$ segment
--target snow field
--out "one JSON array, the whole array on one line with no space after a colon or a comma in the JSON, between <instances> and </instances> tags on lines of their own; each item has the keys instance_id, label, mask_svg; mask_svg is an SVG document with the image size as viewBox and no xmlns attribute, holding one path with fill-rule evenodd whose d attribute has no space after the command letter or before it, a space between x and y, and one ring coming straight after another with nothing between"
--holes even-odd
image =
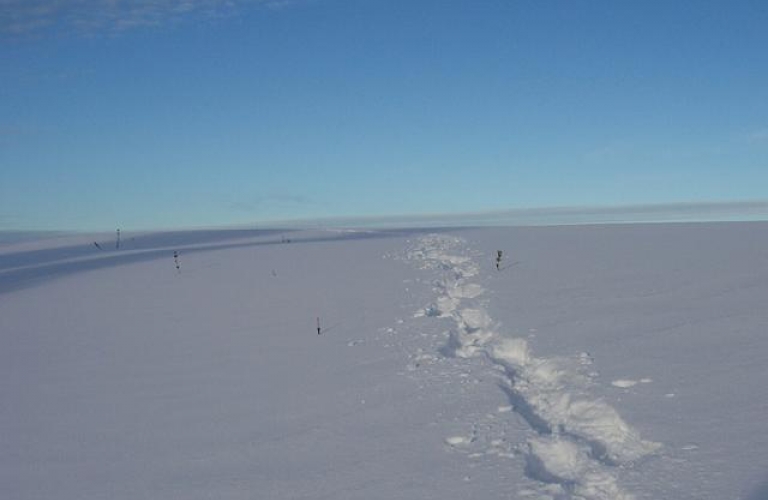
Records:
<instances>
[{"instance_id":1,"label":"snow field","mask_svg":"<svg viewBox=\"0 0 768 500\"><path fill-rule=\"evenodd\" d=\"M181 274L175 270L172 249L153 259L135 259L127 241L121 252L97 253L85 241L79 263L68 264L69 254L47 266L46 281L29 285L11 268L12 288L0 295L0 390L4 404L0 405L0 498L74 500L157 498L248 500L257 499L314 499L469 498L480 483L484 498L501 499L506 495L494 483L497 471L470 471L462 457L445 453L445 429L454 425L453 416L464 413L464 401L452 392L446 397L421 390L408 366L411 330L403 319L414 309L403 283L412 278L413 269L381 256L402 250L405 238L398 235L339 239L335 234L292 234L292 244L273 243L274 235L202 251L180 249ZM67 266L88 263L88 253L119 262L106 267L95 264L73 273ZM322 335L315 334L315 318L321 317Z\"/></svg>"},{"instance_id":2,"label":"snow field","mask_svg":"<svg viewBox=\"0 0 768 500\"><path fill-rule=\"evenodd\" d=\"M435 301L416 313L415 317L450 318L453 323L446 344L439 350L445 357L466 358L485 358L503 373L502 383L512 403L512 409L530 425L537 435L528 440L525 452L527 477L541 483L538 489L539 498L567 498L590 500L628 500L635 497L620 488L613 470L617 466L628 467L659 449L660 444L645 440L607 403L589 394L589 376L584 373L584 365L590 363L589 356L581 356L576 362L566 359L536 357L531 352L525 339L504 337L498 333L499 329L479 300L485 291L478 282L479 268L464 240L453 236L431 235L421 238L407 254L407 258L423 269L437 271L445 277L434 281ZM445 441L453 447L464 446L474 441L475 437L452 436Z\"/></svg>"},{"instance_id":3,"label":"snow field","mask_svg":"<svg viewBox=\"0 0 768 500\"><path fill-rule=\"evenodd\" d=\"M444 230L440 233L296 231L281 239L282 232L203 232L126 236L120 251L95 249L92 237L0 246L0 498L75 500L154 498L285 499L586 500L590 499L767 500L768 335L768 224L730 223ZM498 272L493 261L500 247L506 258ZM314 321L319 315L324 332L317 336ZM179 250L180 274L172 260Z\"/></svg>"}]
</instances>

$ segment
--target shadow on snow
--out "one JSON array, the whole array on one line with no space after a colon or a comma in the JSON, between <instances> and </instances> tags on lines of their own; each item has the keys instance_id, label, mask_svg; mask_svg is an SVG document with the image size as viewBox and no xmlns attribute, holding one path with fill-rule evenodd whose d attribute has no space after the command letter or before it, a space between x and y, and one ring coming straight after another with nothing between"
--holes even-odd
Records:
<instances>
[{"instance_id":1,"label":"shadow on snow","mask_svg":"<svg viewBox=\"0 0 768 500\"><path fill-rule=\"evenodd\" d=\"M184 231L143 235L121 241L121 249L98 250L92 242L58 248L0 254L0 294L40 285L46 282L82 272L147 261L168 257L175 250L186 254L228 249L290 244L300 244L400 237L427 232L438 232L448 230L444 228L432 229L409 228L400 230L340 231L256 230ZM115 242L103 243L105 247ZM248 239L252 241L232 241ZM289 240L284 235L291 235ZM263 238L256 241L252 238Z\"/></svg>"}]
</instances>

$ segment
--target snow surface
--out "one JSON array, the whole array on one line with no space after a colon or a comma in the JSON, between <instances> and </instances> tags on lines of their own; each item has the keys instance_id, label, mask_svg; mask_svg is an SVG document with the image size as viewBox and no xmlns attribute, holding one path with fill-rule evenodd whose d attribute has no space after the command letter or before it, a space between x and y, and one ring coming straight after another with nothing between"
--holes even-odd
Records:
<instances>
[{"instance_id":1,"label":"snow surface","mask_svg":"<svg viewBox=\"0 0 768 500\"><path fill-rule=\"evenodd\" d=\"M78 236L0 245L0 499L178 499L594 499L768 499L768 309L768 223L728 223L367 231L209 231L123 235L119 251L109 236ZM505 251L499 271L495 265L496 249Z\"/></svg>"}]
</instances>

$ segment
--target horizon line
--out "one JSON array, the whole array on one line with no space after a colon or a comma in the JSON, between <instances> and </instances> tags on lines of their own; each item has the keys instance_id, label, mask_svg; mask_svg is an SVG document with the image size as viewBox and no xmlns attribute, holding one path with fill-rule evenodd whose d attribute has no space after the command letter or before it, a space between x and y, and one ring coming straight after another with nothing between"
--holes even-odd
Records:
<instances>
[{"instance_id":1,"label":"horizon line","mask_svg":"<svg viewBox=\"0 0 768 500\"><path fill-rule=\"evenodd\" d=\"M141 228L119 226L121 230L129 230L133 232L147 232L268 228L272 229L363 228L379 229L390 228L483 226L539 226L650 223L768 221L768 200L749 200L745 201L705 202L682 202L606 205L574 205L531 207L460 212L446 212L375 215L344 215L307 218L271 219L247 223L212 225ZM110 229L79 230L75 229L0 229L0 234L39 235L95 234L114 231Z\"/></svg>"},{"instance_id":2,"label":"horizon line","mask_svg":"<svg viewBox=\"0 0 768 500\"><path fill-rule=\"evenodd\" d=\"M768 199L729 202L681 202L613 205L550 206L459 212L355 216L336 216L260 221L261 227L319 227L324 224L330 227L413 227L430 223L438 227L463 226L468 224L486 226L490 225L509 226L615 224L620 223L704 222L745 221L768 221Z\"/></svg>"}]
</instances>

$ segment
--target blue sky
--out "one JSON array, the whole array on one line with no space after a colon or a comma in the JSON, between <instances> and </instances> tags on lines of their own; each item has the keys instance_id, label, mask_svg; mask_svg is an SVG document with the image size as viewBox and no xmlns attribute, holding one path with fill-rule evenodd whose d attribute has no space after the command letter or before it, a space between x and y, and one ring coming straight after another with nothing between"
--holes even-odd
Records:
<instances>
[{"instance_id":1,"label":"blue sky","mask_svg":"<svg viewBox=\"0 0 768 500\"><path fill-rule=\"evenodd\" d=\"M0 229L102 230L117 227L141 229L251 224L278 219L448 213L529 208L759 201L768 199L768 4L762 1L702 1L329 0L0 0Z\"/></svg>"}]
</instances>

